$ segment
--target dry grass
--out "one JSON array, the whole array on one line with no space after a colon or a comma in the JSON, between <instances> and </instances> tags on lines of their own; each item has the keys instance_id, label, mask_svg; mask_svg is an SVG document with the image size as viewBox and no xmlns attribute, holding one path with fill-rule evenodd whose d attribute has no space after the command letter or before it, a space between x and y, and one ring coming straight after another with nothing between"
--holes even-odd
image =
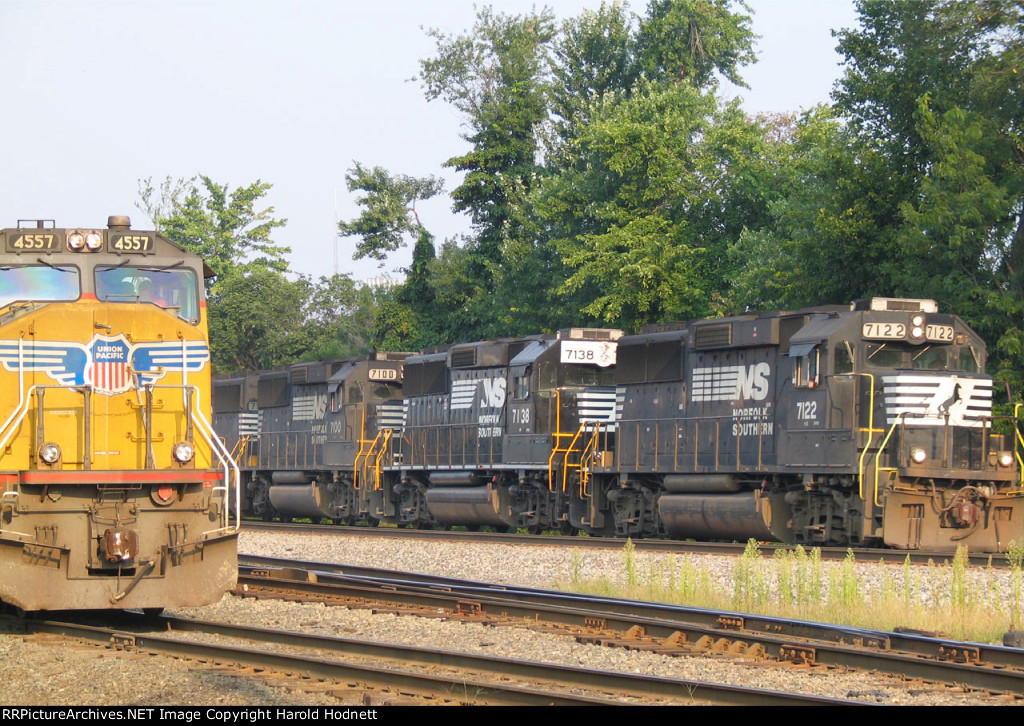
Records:
<instances>
[{"instance_id":1,"label":"dry grass","mask_svg":"<svg viewBox=\"0 0 1024 726\"><path fill-rule=\"evenodd\" d=\"M1000 642L1005 631L1021 627L1021 566L1024 559L1024 546L1011 542L1010 569L968 566L966 549L960 548L950 564L912 567L908 558L902 565L857 563L851 551L842 563L823 563L818 549L779 550L773 557L764 557L753 540L736 560L730 577L709 566L705 557L689 555L639 559L632 542L627 540L623 553L623 570L610 576L586 581L582 578L583 553L574 551L571 581L564 588L578 592L795 618L889 631L899 627L941 633L947 637L980 642Z\"/></svg>"}]
</instances>

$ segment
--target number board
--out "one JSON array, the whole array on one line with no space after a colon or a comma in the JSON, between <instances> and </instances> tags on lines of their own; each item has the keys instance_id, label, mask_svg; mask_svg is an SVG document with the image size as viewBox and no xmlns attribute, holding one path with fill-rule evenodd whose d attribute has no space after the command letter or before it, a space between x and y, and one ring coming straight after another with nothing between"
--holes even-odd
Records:
<instances>
[{"instance_id":1,"label":"number board","mask_svg":"<svg viewBox=\"0 0 1024 726\"><path fill-rule=\"evenodd\" d=\"M905 338L907 333L907 325L904 323L876 323L870 322L863 324L862 331L862 336L867 339L888 339L892 340Z\"/></svg>"},{"instance_id":2,"label":"number board","mask_svg":"<svg viewBox=\"0 0 1024 726\"><path fill-rule=\"evenodd\" d=\"M562 340L560 362L564 364L587 364L605 367L615 365L616 361L617 346L616 342L601 341Z\"/></svg>"},{"instance_id":3,"label":"number board","mask_svg":"<svg viewBox=\"0 0 1024 726\"><path fill-rule=\"evenodd\" d=\"M389 368L370 368L368 372L368 380L375 381L398 381L398 370Z\"/></svg>"},{"instance_id":4,"label":"number board","mask_svg":"<svg viewBox=\"0 0 1024 726\"><path fill-rule=\"evenodd\" d=\"M122 254L152 254L154 251L154 236L150 234L112 233L109 239L108 247L110 251Z\"/></svg>"},{"instance_id":5,"label":"number board","mask_svg":"<svg viewBox=\"0 0 1024 726\"><path fill-rule=\"evenodd\" d=\"M925 326L925 337L929 340L941 342L954 342L954 328L950 325L943 325L929 324Z\"/></svg>"},{"instance_id":6,"label":"number board","mask_svg":"<svg viewBox=\"0 0 1024 726\"><path fill-rule=\"evenodd\" d=\"M60 252L64 250L64 236L62 232L52 231L23 231L19 230L10 232L6 235L4 248L6 252Z\"/></svg>"}]
</instances>

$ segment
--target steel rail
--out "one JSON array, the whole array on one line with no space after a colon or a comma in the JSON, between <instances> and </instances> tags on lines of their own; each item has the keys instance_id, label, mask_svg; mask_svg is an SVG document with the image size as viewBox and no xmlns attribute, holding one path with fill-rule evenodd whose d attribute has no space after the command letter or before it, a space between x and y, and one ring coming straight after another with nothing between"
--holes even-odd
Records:
<instances>
[{"instance_id":1,"label":"steel rail","mask_svg":"<svg viewBox=\"0 0 1024 726\"><path fill-rule=\"evenodd\" d=\"M120 626L115 629L77 622L27 621L31 630L112 644L121 648L251 667L271 668L289 673L349 682L354 680L377 688L425 697L440 697L466 705L629 705L660 703L684 705L872 705L861 702L701 682L585 669L446 651L188 619L120 613ZM186 632L281 645L331 653L331 657L315 657L294 653L272 652L265 648L229 646L176 638L166 633ZM618 700L607 693L634 697L633 701ZM364 664L338 658L372 660ZM507 683L508 677L521 680L519 685ZM158 630L160 635L138 630Z\"/></svg>"},{"instance_id":2,"label":"steel rail","mask_svg":"<svg viewBox=\"0 0 1024 726\"><path fill-rule=\"evenodd\" d=\"M633 640L632 647L650 647L650 639L678 641L683 635L685 647L709 638L720 647L753 647L760 644L775 659L800 663L857 668L903 676L963 684L974 688L1024 695L1024 650L1005 646L958 642L935 636L910 632L889 632L749 614L509 586L364 568L296 562L240 555L240 583L243 587L278 586L315 594L327 594L437 609L442 608L458 613L521 618L578 628L580 632L605 631L604 639L624 646L623 640ZM617 638L606 633L633 634Z\"/></svg>"}]
</instances>

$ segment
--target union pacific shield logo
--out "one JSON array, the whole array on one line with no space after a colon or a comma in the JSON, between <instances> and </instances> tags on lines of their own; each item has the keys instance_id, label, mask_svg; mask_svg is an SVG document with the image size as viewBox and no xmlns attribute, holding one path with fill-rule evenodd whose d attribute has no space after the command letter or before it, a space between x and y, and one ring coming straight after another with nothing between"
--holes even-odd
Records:
<instances>
[{"instance_id":1,"label":"union pacific shield logo","mask_svg":"<svg viewBox=\"0 0 1024 726\"><path fill-rule=\"evenodd\" d=\"M43 372L59 385L71 387L89 386L97 393L108 395L122 393L137 387L155 384L169 372L189 373L202 371L210 357L208 345L202 340L184 340L131 344L123 335L113 336L98 335L86 344L68 341L0 340L0 364L8 372Z\"/></svg>"},{"instance_id":2,"label":"union pacific shield logo","mask_svg":"<svg viewBox=\"0 0 1024 726\"><path fill-rule=\"evenodd\" d=\"M131 369L129 363L130 347L122 335L116 338L96 337L88 347L89 355L89 362L85 370L85 384L92 386L95 392L112 395L130 390L132 386Z\"/></svg>"}]
</instances>

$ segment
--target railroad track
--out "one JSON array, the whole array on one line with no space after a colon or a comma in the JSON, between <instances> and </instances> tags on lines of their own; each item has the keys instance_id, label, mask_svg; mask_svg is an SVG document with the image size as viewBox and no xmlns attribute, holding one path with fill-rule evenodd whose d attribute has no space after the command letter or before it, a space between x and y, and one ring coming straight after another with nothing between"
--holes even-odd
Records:
<instances>
[{"instance_id":1,"label":"railroad track","mask_svg":"<svg viewBox=\"0 0 1024 726\"><path fill-rule=\"evenodd\" d=\"M97 623L96 616L80 615L59 620L23 620L26 631L89 641L113 650L164 655L199 661L207 667L270 678L289 677L291 687L329 691L341 699L365 705L753 705L866 705L861 702L693 681L585 669L477 655L235 625L175 617L122 613L117 627Z\"/></svg>"},{"instance_id":2,"label":"railroad track","mask_svg":"<svg viewBox=\"0 0 1024 726\"><path fill-rule=\"evenodd\" d=\"M506 544L518 544L575 547L582 549L605 549L622 550L626 541L620 538L577 536L565 536L550 534L537 535L480 531L456 531L415 529L384 526L346 526L300 522L267 522L244 519L242 528L256 531L331 534L342 536L433 540ZM953 559L951 554L919 550L911 551L875 549L819 548L823 560L844 560L852 553L858 562L904 563L908 558L912 564L947 563ZM747 543L701 542L673 540L640 539L632 541L636 551L686 554L713 554L735 556L743 554ZM1006 554L968 553L969 564L977 566L1009 567ZM780 550L792 551L794 546L775 543L758 543L762 554L769 556Z\"/></svg>"},{"instance_id":3,"label":"railroad track","mask_svg":"<svg viewBox=\"0 0 1024 726\"><path fill-rule=\"evenodd\" d=\"M1024 699L1024 650L1002 646L956 642L935 634L879 631L646 602L637 602L383 570L241 555L239 591L249 597L275 597L340 604L357 607L391 608L393 612L506 624L511 619L571 635L580 641L671 655L726 653L808 667L851 668L938 683L957 684L984 692L1008 694Z\"/></svg>"}]
</instances>

